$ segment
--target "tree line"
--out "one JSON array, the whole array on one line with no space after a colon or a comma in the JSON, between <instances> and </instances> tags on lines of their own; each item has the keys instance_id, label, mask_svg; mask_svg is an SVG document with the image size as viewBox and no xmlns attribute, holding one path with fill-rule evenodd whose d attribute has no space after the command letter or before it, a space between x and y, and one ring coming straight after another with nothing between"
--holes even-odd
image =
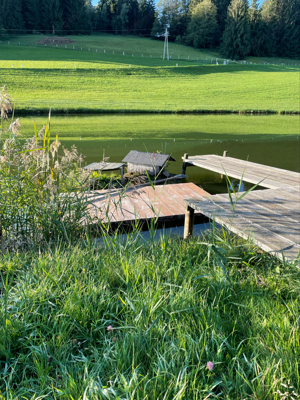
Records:
<instances>
[{"instance_id":1,"label":"tree line","mask_svg":"<svg viewBox=\"0 0 300 400\"><path fill-rule=\"evenodd\" d=\"M252 0L250 6L246 0L161 0L158 5L158 9L151 34L152 38L162 38L167 25L170 40L198 48L208 48L219 47L222 55L230 59L240 59L248 55L259 56L276 56L296 58L300 56L300 0L265 0L260 7L258 0Z\"/></svg>"},{"instance_id":2,"label":"tree line","mask_svg":"<svg viewBox=\"0 0 300 400\"><path fill-rule=\"evenodd\" d=\"M253 0L249 5L247 0L160 0L158 4L151 0L100 0L95 7L91 5L91 0L0 0L0 33L38 33L36 32L59 34L88 34L94 31L121 34L138 34L162 40L167 27L169 34L169 39L178 43L200 48L211 48L218 47L224 57L232 59L240 59L248 55L261 56L276 56L296 58L300 56L300 0L265 0L261 6L257 0Z\"/></svg>"},{"instance_id":3,"label":"tree line","mask_svg":"<svg viewBox=\"0 0 300 400\"><path fill-rule=\"evenodd\" d=\"M132 33L137 34L141 33L149 36L152 28L155 16L155 9L154 0L100 0L96 7L92 6L91 0L0 0L0 33L36 33L40 32L44 33L65 34L89 34L93 31L111 32L118 34Z\"/></svg>"}]
</instances>

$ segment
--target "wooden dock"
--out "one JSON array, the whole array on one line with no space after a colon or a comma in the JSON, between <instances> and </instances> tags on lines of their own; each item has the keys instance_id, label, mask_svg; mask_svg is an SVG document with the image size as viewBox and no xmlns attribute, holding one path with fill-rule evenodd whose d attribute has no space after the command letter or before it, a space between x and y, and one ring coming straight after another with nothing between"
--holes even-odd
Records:
<instances>
[{"instance_id":1,"label":"wooden dock","mask_svg":"<svg viewBox=\"0 0 300 400\"><path fill-rule=\"evenodd\" d=\"M211 155L191 156L184 160L187 165L195 166L203 168L220 174L225 176L225 170L227 175L240 180L242 176L244 181L254 184L258 184L261 181L260 186L271 189L291 187L300 187L300 174L296 172L281 169L238 159L230 157L222 157L217 155L209 154Z\"/></svg>"},{"instance_id":2,"label":"wooden dock","mask_svg":"<svg viewBox=\"0 0 300 400\"><path fill-rule=\"evenodd\" d=\"M95 194L89 199L90 207L89 205L91 215L94 216L96 220L100 220L104 223L109 223L115 226L125 223L129 224L135 221L143 222L147 220L155 219L159 222L177 221L185 217L186 206L183 200L188 197L199 199L209 194L192 183L180 183L178 184L163 185L154 187L150 186L129 189L124 193L117 190L113 190L95 191ZM203 214L197 213L203 219Z\"/></svg>"},{"instance_id":3,"label":"wooden dock","mask_svg":"<svg viewBox=\"0 0 300 400\"><path fill-rule=\"evenodd\" d=\"M266 187L266 190L258 190L250 192L237 202L233 210L228 194L208 196L204 199L186 198L185 202L188 206L188 217L192 219L193 210L200 212L224 226L233 232L246 239L252 239L255 244L265 251L275 255L283 260L292 261L299 257L300 245L300 173L293 172L228 157L223 157L212 155L190 157L186 163L208 169L221 174L226 174L230 177L241 179L254 184L261 182L260 186ZM187 221L185 236L192 234L191 222Z\"/></svg>"}]
</instances>

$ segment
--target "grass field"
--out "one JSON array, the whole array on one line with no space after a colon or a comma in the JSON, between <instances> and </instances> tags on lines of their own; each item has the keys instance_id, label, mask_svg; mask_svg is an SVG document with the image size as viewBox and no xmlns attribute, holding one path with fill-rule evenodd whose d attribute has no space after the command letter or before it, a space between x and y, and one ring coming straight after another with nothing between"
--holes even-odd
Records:
<instances>
[{"instance_id":1,"label":"grass field","mask_svg":"<svg viewBox=\"0 0 300 400\"><path fill-rule=\"evenodd\" d=\"M89 139L104 141L131 139L137 139L148 140L157 139L193 141L198 140L230 140L242 137L246 139L259 139L271 137L278 135L299 135L300 127L300 122L297 116L278 115L264 116L224 115L130 115L90 115L86 116L53 116L51 123L51 130L54 136L58 132L60 139L68 140ZM40 130L46 123L46 117L21 117L22 131L24 138L32 136L34 131L34 120Z\"/></svg>"},{"instance_id":2,"label":"grass field","mask_svg":"<svg viewBox=\"0 0 300 400\"><path fill-rule=\"evenodd\" d=\"M171 44L170 50L174 55L174 60L164 61L158 57L162 49L162 42L143 38L124 38L110 35L85 38L78 37L72 46L84 45L89 47L91 52L61 48L39 47L31 46L36 38L27 38L23 46L1 44L0 63L0 86L6 84L13 97L17 110L25 112L47 111L51 106L54 112L73 112L134 111L143 112L216 111L272 110L276 112L300 110L299 84L300 80L299 67L295 65L271 65L276 60L270 60L270 65L233 63L228 65L220 65L210 64L211 57L217 57L216 53L203 52L183 46ZM141 57L142 49L153 52L151 59L149 54ZM277 64L281 61L286 63L292 61L276 59ZM102 48L111 46L104 54ZM15 43L22 39L15 38Z\"/></svg>"},{"instance_id":3,"label":"grass field","mask_svg":"<svg viewBox=\"0 0 300 400\"><path fill-rule=\"evenodd\" d=\"M95 247L90 243L48 249L46 253L34 252L0 255L0 266L3 279L1 313L6 322L0 326L1 341L0 354L0 395L10 399L110 399L121 400L130 399L201 400L208 399L238 400L243 399L276 400L297 398L300 392L299 355L299 306L300 276L299 269L283 264L277 260L227 236L221 234L214 237L203 237L200 241L214 243L209 258L206 245L193 239L187 243L173 237L166 237L157 242L150 240L144 243L135 235L122 242L116 240L104 247ZM208 361L213 363L212 372L207 369ZM221 266L225 267L227 274L226 278Z\"/></svg>"}]
</instances>

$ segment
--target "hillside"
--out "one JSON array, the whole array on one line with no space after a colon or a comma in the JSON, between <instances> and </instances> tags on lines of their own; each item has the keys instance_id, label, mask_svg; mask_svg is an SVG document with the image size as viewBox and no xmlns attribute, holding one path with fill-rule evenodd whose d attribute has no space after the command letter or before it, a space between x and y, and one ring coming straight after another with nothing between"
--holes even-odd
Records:
<instances>
[{"instance_id":1,"label":"hillside","mask_svg":"<svg viewBox=\"0 0 300 400\"><path fill-rule=\"evenodd\" d=\"M171 61L162 61L163 42L138 37L123 37L111 35L85 37L67 37L72 43L49 46L37 45L37 41L50 43L47 38L31 36L13 38L1 44L0 64L1 76L0 86L6 84L11 92L18 112L46 111L51 107L54 112L73 112L136 111L141 112L220 111L270 110L275 112L286 111L290 112L299 111L299 84L300 80L299 69L294 60L274 59L249 59L247 64L234 62L224 65L216 52L204 52L188 47L170 43Z\"/></svg>"}]
</instances>

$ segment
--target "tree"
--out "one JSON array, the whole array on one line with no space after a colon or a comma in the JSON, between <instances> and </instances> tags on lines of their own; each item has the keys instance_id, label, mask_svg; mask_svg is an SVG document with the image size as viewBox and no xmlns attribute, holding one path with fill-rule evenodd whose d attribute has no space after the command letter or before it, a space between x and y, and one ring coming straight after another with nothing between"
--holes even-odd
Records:
<instances>
[{"instance_id":1,"label":"tree","mask_svg":"<svg viewBox=\"0 0 300 400\"><path fill-rule=\"evenodd\" d=\"M160 21L161 30L164 32L167 26L169 33L169 39L174 41L177 37L184 37L187 26L189 9L188 6L188 0L160 0L158 4L158 10L156 18ZM151 33L152 37L156 35L154 32ZM157 28L159 26L157 22L156 24Z\"/></svg>"},{"instance_id":2,"label":"tree","mask_svg":"<svg viewBox=\"0 0 300 400\"><path fill-rule=\"evenodd\" d=\"M60 6L60 1L58 0L42 0L41 5L41 20L43 31L53 32L53 34L58 33L62 30L63 26L63 14L62 10Z\"/></svg>"},{"instance_id":3,"label":"tree","mask_svg":"<svg viewBox=\"0 0 300 400\"><path fill-rule=\"evenodd\" d=\"M23 14L25 22L25 28L31 32L40 30L41 28L41 4L40 0L24 0L23 3Z\"/></svg>"},{"instance_id":4,"label":"tree","mask_svg":"<svg viewBox=\"0 0 300 400\"><path fill-rule=\"evenodd\" d=\"M228 9L231 0L213 0L213 2L217 8L217 20L219 27L220 31L220 35L222 35L225 29L226 22Z\"/></svg>"},{"instance_id":5,"label":"tree","mask_svg":"<svg viewBox=\"0 0 300 400\"><path fill-rule=\"evenodd\" d=\"M268 55L274 55L286 57L295 57L299 56L300 48L299 38L300 32L300 7L299 0L266 0L262 6L261 13L262 19L267 28L268 49L269 49Z\"/></svg>"},{"instance_id":6,"label":"tree","mask_svg":"<svg viewBox=\"0 0 300 400\"><path fill-rule=\"evenodd\" d=\"M109 29L110 25L109 12L109 8L106 2L101 0L98 4L95 11L95 22L94 26L96 30L105 31Z\"/></svg>"},{"instance_id":7,"label":"tree","mask_svg":"<svg viewBox=\"0 0 300 400\"><path fill-rule=\"evenodd\" d=\"M138 12L137 19L135 25L135 29L137 34L140 34L139 33L143 35L150 36L153 25L155 18L155 8L154 1L152 0L139 0L138 3Z\"/></svg>"},{"instance_id":8,"label":"tree","mask_svg":"<svg viewBox=\"0 0 300 400\"><path fill-rule=\"evenodd\" d=\"M75 34L79 33L83 34L87 34L91 33L91 26L90 15L88 11L87 4L84 0L61 0L61 4L63 12L64 28L67 34Z\"/></svg>"},{"instance_id":9,"label":"tree","mask_svg":"<svg viewBox=\"0 0 300 400\"><path fill-rule=\"evenodd\" d=\"M266 27L261 17L261 13L259 7L259 0L252 0L250 7L248 11L249 12L250 32L250 43L251 45L250 54L256 56L263 56L267 55L266 46L267 45L266 38Z\"/></svg>"},{"instance_id":10,"label":"tree","mask_svg":"<svg viewBox=\"0 0 300 400\"><path fill-rule=\"evenodd\" d=\"M129 8L127 4L123 2L120 14L120 18L122 33L125 33L127 31L128 25L128 14Z\"/></svg>"},{"instance_id":11,"label":"tree","mask_svg":"<svg viewBox=\"0 0 300 400\"><path fill-rule=\"evenodd\" d=\"M233 0L228 8L228 11L225 28L222 39L221 52L224 57L232 59L239 59L244 57L249 53L251 48L250 41L250 28L248 10L247 0Z\"/></svg>"},{"instance_id":12,"label":"tree","mask_svg":"<svg viewBox=\"0 0 300 400\"><path fill-rule=\"evenodd\" d=\"M194 7L191 14L191 19L188 25L187 29L186 42L188 45L192 45L197 48L206 48L211 47L215 45L219 29L217 22L217 9L211 0L205 0Z\"/></svg>"},{"instance_id":13,"label":"tree","mask_svg":"<svg viewBox=\"0 0 300 400\"><path fill-rule=\"evenodd\" d=\"M151 32L151 38L154 39L161 39L163 36L165 31L165 27L162 22L161 19L156 16Z\"/></svg>"},{"instance_id":14,"label":"tree","mask_svg":"<svg viewBox=\"0 0 300 400\"><path fill-rule=\"evenodd\" d=\"M6 31L11 34L23 32L22 31L24 27L24 22L22 12L22 0L0 0L0 26L2 26L2 32Z\"/></svg>"}]
</instances>

